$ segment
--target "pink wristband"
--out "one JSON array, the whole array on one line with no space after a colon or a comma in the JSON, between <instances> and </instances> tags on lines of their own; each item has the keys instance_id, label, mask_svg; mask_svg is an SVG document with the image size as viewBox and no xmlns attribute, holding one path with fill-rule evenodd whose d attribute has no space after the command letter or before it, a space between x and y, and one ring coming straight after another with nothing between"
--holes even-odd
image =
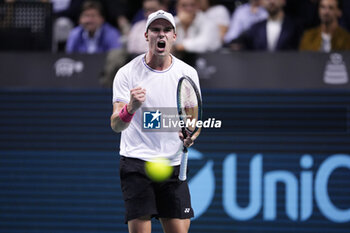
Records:
<instances>
[{"instance_id":1,"label":"pink wristband","mask_svg":"<svg viewBox=\"0 0 350 233\"><path fill-rule=\"evenodd\" d=\"M123 122L128 123L131 121L135 113L134 114L130 114L127 110L127 104L125 105L124 106L119 113L119 117Z\"/></svg>"}]
</instances>

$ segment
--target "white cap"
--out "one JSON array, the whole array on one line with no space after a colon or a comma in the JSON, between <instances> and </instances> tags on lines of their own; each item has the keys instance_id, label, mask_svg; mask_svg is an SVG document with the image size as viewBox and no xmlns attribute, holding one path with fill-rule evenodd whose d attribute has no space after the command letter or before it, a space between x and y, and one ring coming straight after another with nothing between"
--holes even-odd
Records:
<instances>
[{"instance_id":1,"label":"white cap","mask_svg":"<svg viewBox=\"0 0 350 233\"><path fill-rule=\"evenodd\" d=\"M171 23L175 31L175 21L173 15L169 13L162 10L157 10L159 11L154 12L148 16L148 17L146 25L146 31L151 23L157 19L164 19Z\"/></svg>"}]
</instances>

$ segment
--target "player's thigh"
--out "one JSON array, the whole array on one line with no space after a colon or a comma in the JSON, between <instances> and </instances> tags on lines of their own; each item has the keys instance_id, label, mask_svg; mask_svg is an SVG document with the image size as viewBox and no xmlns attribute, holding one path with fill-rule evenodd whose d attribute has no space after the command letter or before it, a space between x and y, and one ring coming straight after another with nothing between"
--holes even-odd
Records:
<instances>
[{"instance_id":1,"label":"player's thigh","mask_svg":"<svg viewBox=\"0 0 350 233\"><path fill-rule=\"evenodd\" d=\"M140 218L143 216L152 216L158 214L156 205L156 201L155 194L153 188L152 182L145 173L144 168L144 162L134 159L129 159L121 156L120 163L120 173L121 187L126 210L125 213L125 222Z\"/></svg>"},{"instance_id":2,"label":"player's thigh","mask_svg":"<svg viewBox=\"0 0 350 233\"><path fill-rule=\"evenodd\" d=\"M190 219L186 219L168 218L161 218L160 220L162 224L163 229L165 233L187 233L189 229L190 225Z\"/></svg>"},{"instance_id":3,"label":"player's thigh","mask_svg":"<svg viewBox=\"0 0 350 233\"><path fill-rule=\"evenodd\" d=\"M191 219L194 215L193 210L191 206L191 199L188 185L187 181L179 181L178 177L179 173L179 166L174 167L174 172L171 178L165 182L158 185L157 184L155 189L157 200L156 199L157 204L158 216L156 216L160 218L181 219Z\"/></svg>"},{"instance_id":4,"label":"player's thigh","mask_svg":"<svg viewBox=\"0 0 350 233\"><path fill-rule=\"evenodd\" d=\"M144 216L142 217L128 221L128 225L129 233L151 233L151 217L149 216Z\"/></svg>"}]
</instances>

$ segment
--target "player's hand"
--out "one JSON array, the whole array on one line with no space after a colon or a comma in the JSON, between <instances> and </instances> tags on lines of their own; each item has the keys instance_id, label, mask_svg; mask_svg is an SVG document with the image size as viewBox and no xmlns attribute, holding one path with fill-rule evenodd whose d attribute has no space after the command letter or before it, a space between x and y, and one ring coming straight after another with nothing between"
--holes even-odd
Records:
<instances>
[{"instance_id":1,"label":"player's hand","mask_svg":"<svg viewBox=\"0 0 350 233\"><path fill-rule=\"evenodd\" d=\"M188 137L186 136L185 140L184 137L184 136L181 130L179 132L179 137L182 142L183 140L183 145L186 147L191 147L194 143L194 138Z\"/></svg>"},{"instance_id":2,"label":"player's hand","mask_svg":"<svg viewBox=\"0 0 350 233\"><path fill-rule=\"evenodd\" d=\"M140 87L136 87L136 88L130 90L130 101L127 107L128 112L131 114L133 114L137 109L141 107L142 103L145 101L146 97L146 89L144 89Z\"/></svg>"}]
</instances>

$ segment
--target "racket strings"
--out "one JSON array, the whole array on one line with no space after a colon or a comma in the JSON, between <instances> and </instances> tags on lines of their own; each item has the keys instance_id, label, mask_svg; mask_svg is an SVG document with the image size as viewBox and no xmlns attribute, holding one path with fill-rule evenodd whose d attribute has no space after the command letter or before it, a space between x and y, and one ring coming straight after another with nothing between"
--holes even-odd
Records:
<instances>
[{"instance_id":1,"label":"racket strings","mask_svg":"<svg viewBox=\"0 0 350 233\"><path fill-rule=\"evenodd\" d=\"M191 122L195 122L195 124L182 126L181 125L184 136L191 136L197 132L199 126L197 126L198 120L202 119L202 103L198 88L197 88L195 83L188 77L184 75L179 81L177 88L177 103L179 116L180 120L185 120L183 121L191 120ZM181 160L179 175L179 179L182 181L186 180L187 166L187 161L188 157L187 148L183 145L183 154Z\"/></svg>"},{"instance_id":2,"label":"racket strings","mask_svg":"<svg viewBox=\"0 0 350 233\"><path fill-rule=\"evenodd\" d=\"M180 93L180 105L182 118L185 122L188 120L192 121L194 120L196 122L198 118L198 105L199 105L197 96L195 91L192 85L189 81L185 80L182 83ZM195 126L190 125L186 127L185 126L187 132L190 133L195 130Z\"/></svg>"},{"instance_id":3,"label":"racket strings","mask_svg":"<svg viewBox=\"0 0 350 233\"><path fill-rule=\"evenodd\" d=\"M181 104L182 108L192 108L198 106L198 102L196 94L191 84L186 80L184 80L182 84L181 93Z\"/></svg>"}]
</instances>

